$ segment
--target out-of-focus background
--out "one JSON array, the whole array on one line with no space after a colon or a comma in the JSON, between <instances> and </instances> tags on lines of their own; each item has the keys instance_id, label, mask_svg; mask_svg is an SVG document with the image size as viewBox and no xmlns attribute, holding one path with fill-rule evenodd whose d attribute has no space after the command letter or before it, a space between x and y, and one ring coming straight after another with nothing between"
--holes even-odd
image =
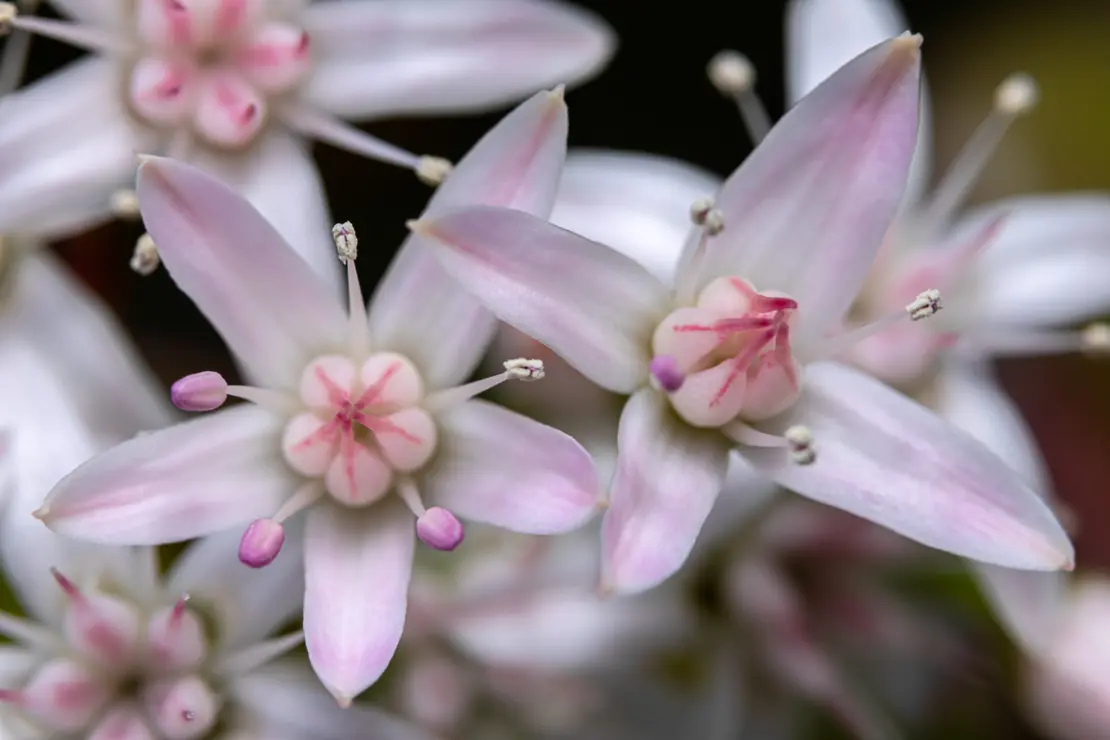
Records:
<instances>
[{"instance_id":1,"label":"out-of-focus background","mask_svg":"<svg viewBox=\"0 0 1110 740\"><path fill-rule=\"evenodd\" d=\"M995 86L1011 71L1032 73L1041 87L1041 103L1030 115L1016 123L975 192L976 201L1022 192L1110 189L1110 2L1091 0L907 0L903 3L913 31L924 34L924 62L933 101L938 170L951 159L989 109ZM758 70L760 91L773 117L783 110L783 1L642 3L625 0L581 0L577 3L597 11L615 27L622 44L610 68L599 79L569 93L571 146L645 151L681 158L724 176L739 164L751 148L731 102L718 95L705 77L705 63L716 51L730 46L749 55ZM1080 568L1110 570L1110 362L1077 356L1004 361L1000 374L1032 426L1044 452L1059 495L1074 515ZM60 253L119 313L143 353L166 383L201 368L235 372L217 335L162 271L143 279L126 268L140 225L120 222L56 246ZM362 247L358 266L366 286L374 284L405 236L404 221L419 214L430 192L412 174L319 145L317 153L336 220L351 220L358 230ZM409 150L457 159L499 118L496 113L479 117L389 121L372 125L372 132ZM35 79L77 56L73 49L36 38L28 78Z\"/></svg>"}]
</instances>

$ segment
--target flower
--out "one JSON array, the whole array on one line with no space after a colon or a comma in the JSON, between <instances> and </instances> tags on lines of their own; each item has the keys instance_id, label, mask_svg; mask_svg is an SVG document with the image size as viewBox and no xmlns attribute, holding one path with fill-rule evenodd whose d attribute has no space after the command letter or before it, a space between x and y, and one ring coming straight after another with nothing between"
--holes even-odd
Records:
<instances>
[{"instance_id":1,"label":"flower","mask_svg":"<svg viewBox=\"0 0 1110 740\"><path fill-rule=\"evenodd\" d=\"M830 337L855 297L899 203L916 137L920 37L902 36L864 52L800 102L721 188L714 207L702 201L692 210L699 227L687 243L672 291L631 258L532 216L494 207L464 209L411 224L414 231L434 243L441 262L501 319L541 341L600 386L632 396L622 413L618 435L619 459L603 530L603 586L627 593L649 588L675 572L686 558L722 487L730 448L785 487L882 524L912 539L975 559L1026 569L1071 568L1073 555L1066 535L1037 495L980 444L904 396L845 366L824 360L868 333L908 315L919 318L938 309L938 295L926 291L902 310L858 332Z\"/></svg>"},{"instance_id":2,"label":"flower","mask_svg":"<svg viewBox=\"0 0 1110 740\"><path fill-rule=\"evenodd\" d=\"M415 169L427 180L436 181L446 172L442 160L418 157L357 130L337 118L377 118L400 114L476 110L504 104L552 84L589 77L606 62L613 48L613 33L592 14L549 0L339 0L311 3L303 0L58 0L57 7L75 21L67 23L18 14L10 3L0 3L15 29L51 36L97 53L0 102L0 234L29 226L60 212L79 211L101 219L110 213L113 191L132 182L135 153L166 153L202 166L244 194L321 274L335 278L329 250L322 242L329 220L319 179L301 135L312 136L373 158Z\"/></svg>"},{"instance_id":3,"label":"flower","mask_svg":"<svg viewBox=\"0 0 1110 740\"><path fill-rule=\"evenodd\" d=\"M1110 332L1097 323L1080 332L1059 328L1102 315L1110 306L1110 198L1102 193L1025 195L983 205L960 217L958 211L1010 122L1034 106L1037 88L1029 77L1015 74L998 87L992 112L932 191L926 191L932 149L928 121L921 127L909 190L853 312L863 323L890 310L899 292L928 284L944 289L946 309L942 319L911 335L898 326L874 335L852 347L848 358L869 373L916 392L951 421L971 433L1025 477L1035 489L1050 497L1050 486L1034 441L1016 409L998 387L986 356L1105 350ZM798 99L856 53L906 26L897 4L888 0L857 0L835 3L794 0L788 12L789 98ZM1025 648L1036 651L1063 600L1064 586L1061 574L1024 572L978 565L976 571L1000 619Z\"/></svg>"},{"instance_id":4,"label":"flower","mask_svg":"<svg viewBox=\"0 0 1110 740\"><path fill-rule=\"evenodd\" d=\"M576 528L595 511L598 481L589 455L567 435L472 397L507 379L535 379L543 368L525 360L509 361L500 376L457 387L477 363L496 325L492 316L451 281L418 238L410 238L365 311L354 266L358 241L349 224L337 225L334 238L348 269L350 316L250 204L195 168L169 160L147 159L140 169L138 192L144 217L171 275L215 325L253 379L267 387L230 386L216 373L198 373L174 384L175 403L191 410L216 408L229 394L254 402L125 442L77 469L51 492L39 515L60 533L95 542L146 544L180 540L251 522L241 542L240 559L255 566L274 560L283 542L282 522L307 507L305 628L310 660L323 681L343 705L377 679L388 663L402 634L415 533L428 545L450 549L461 534L455 516L530 533L549 534ZM565 152L566 112L561 89L536 95L509 115L472 150L429 204L428 212L474 202L496 203L548 214Z\"/></svg>"}]
</instances>

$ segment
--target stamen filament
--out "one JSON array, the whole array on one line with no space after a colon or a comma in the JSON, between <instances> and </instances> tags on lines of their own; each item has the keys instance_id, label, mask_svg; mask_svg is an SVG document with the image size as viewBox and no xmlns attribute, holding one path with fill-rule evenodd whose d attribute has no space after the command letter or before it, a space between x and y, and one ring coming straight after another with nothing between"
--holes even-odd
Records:
<instances>
[{"instance_id":1,"label":"stamen filament","mask_svg":"<svg viewBox=\"0 0 1110 740\"><path fill-rule=\"evenodd\" d=\"M133 51L129 44L124 43L119 37L95 28L68 22L23 15L17 13L9 22L13 28L56 40L79 48L103 54L126 55Z\"/></svg>"},{"instance_id":2,"label":"stamen filament","mask_svg":"<svg viewBox=\"0 0 1110 740\"><path fill-rule=\"evenodd\" d=\"M239 385L228 385L227 394L255 404L279 414L289 414L294 413L300 409L300 404L294 398L279 391L251 386Z\"/></svg>"},{"instance_id":3,"label":"stamen filament","mask_svg":"<svg viewBox=\"0 0 1110 740\"><path fill-rule=\"evenodd\" d=\"M43 628L37 624L0 610L0 634L27 647L34 648L44 652L53 652L66 648L53 633Z\"/></svg>"},{"instance_id":4,"label":"stamen filament","mask_svg":"<svg viewBox=\"0 0 1110 740\"><path fill-rule=\"evenodd\" d=\"M0 57L0 97L4 96L17 88L22 80L30 47L32 36L28 31L18 30L9 36L6 42L2 57Z\"/></svg>"},{"instance_id":5,"label":"stamen filament","mask_svg":"<svg viewBox=\"0 0 1110 740\"><path fill-rule=\"evenodd\" d=\"M403 477L398 479L395 485L398 495L414 515L418 518L424 515L426 510L418 489L412 479L407 477Z\"/></svg>"},{"instance_id":6,"label":"stamen filament","mask_svg":"<svg viewBox=\"0 0 1110 740\"><path fill-rule=\"evenodd\" d=\"M942 308L940 292L934 289L923 292L903 310L895 312L864 325L825 340L818 345L811 354L807 354L807 361L813 361L832 358L851 348L861 341L878 333L907 318L914 321L930 317Z\"/></svg>"},{"instance_id":7,"label":"stamen filament","mask_svg":"<svg viewBox=\"0 0 1110 740\"><path fill-rule=\"evenodd\" d=\"M677 302L683 305L692 303L696 296L702 263L705 257L709 239L721 233L725 227L723 215L720 210L716 209L711 199L700 199L691 205L691 219L695 226L701 227L695 247L689 258L683 261L679 268L679 278L675 287L675 297Z\"/></svg>"},{"instance_id":8,"label":"stamen filament","mask_svg":"<svg viewBox=\"0 0 1110 740\"><path fill-rule=\"evenodd\" d=\"M1057 331L1032 329L1011 331L995 328L980 333L966 332L961 335L961 339L979 349L989 350L993 354L1001 356L1019 356L1075 353L1079 352L1097 356L1110 355L1110 326L1097 322L1080 331Z\"/></svg>"},{"instance_id":9,"label":"stamen filament","mask_svg":"<svg viewBox=\"0 0 1110 740\"><path fill-rule=\"evenodd\" d=\"M216 674L223 676L250 673L302 644L304 639L304 632L298 631L289 634L259 643L232 653L221 660L213 669Z\"/></svg>"},{"instance_id":10,"label":"stamen filament","mask_svg":"<svg viewBox=\"0 0 1110 740\"><path fill-rule=\"evenodd\" d=\"M712 58L707 69L709 78L718 91L735 102L753 145L759 145L769 132L772 126L770 118L760 96L754 91L757 78L754 66L746 56L733 50L726 50L720 52Z\"/></svg>"},{"instance_id":11,"label":"stamen filament","mask_svg":"<svg viewBox=\"0 0 1110 740\"><path fill-rule=\"evenodd\" d=\"M1007 130L1016 119L1030 110L1036 103L1037 91L1035 82L1027 75L1015 74L1005 80L997 89L993 109L967 142L942 179L922 213L921 225L926 235L939 233L955 211L964 201L997 148Z\"/></svg>"},{"instance_id":12,"label":"stamen filament","mask_svg":"<svg viewBox=\"0 0 1110 740\"><path fill-rule=\"evenodd\" d=\"M288 104L283 107L281 115L283 122L303 134L312 136L322 141L375 160L403 167L415 171L421 167L422 158L405 150L370 135L328 114L300 105Z\"/></svg>"},{"instance_id":13,"label":"stamen filament","mask_svg":"<svg viewBox=\"0 0 1110 740\"><path fill-rule=\"evenodd\" d=\"M760 448L784 448L789 450L793 462L800 465L811 465L816 459L813 435L809 428L801 425L794 425L786 429L782 436L765 433L739 421L734 421L721 429L731 439L742 445Z\"/></svg>"},{"instance_id":14,"label":"stamen filament","mask_svg":"<svg viewBox=\"0 0 1110 740\"><path fill-rule=\"evenodd\" d=\"M280 524L299 512L314 504L324 493L324 485L318 480L307 482L301 487L288 499L282 505L271 519Z\"/></svg>"},{"instance_id":15,"label":"stamen filament","mask_svg":"<svg viewBox=\"0 0 1110 740\"><path fill-rule=\"evenodd\" d=\"M429 413L435 413L454 406L489 390L509 380L533 381L544 378L544 367L541 360L520 358L504 362L506 371L500 374L452 388L435 392L426 396L423 406Z\"/></svg>"},{"instance_id":16,"label":"stamen filament","mask_svg":"<svg viewBox=\"0 0 1110 740\"><path fill-rule=\"evenodd\" d=\"M336 246L339 260L346 265L348 289L349 318L348 327L348 344L352 357L362 360L368 354L369 333L367 312L355 264L358 253L358 237L351 222L344 222L333 226L332 233Z\"/></svg>"}]
</instances>

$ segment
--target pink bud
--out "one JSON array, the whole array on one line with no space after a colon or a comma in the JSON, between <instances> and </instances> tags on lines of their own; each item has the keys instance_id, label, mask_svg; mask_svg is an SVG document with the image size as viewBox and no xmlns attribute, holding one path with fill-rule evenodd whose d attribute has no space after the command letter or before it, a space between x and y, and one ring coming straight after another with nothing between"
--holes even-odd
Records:
<instances>
[{"instance_id":1,"label":"pink bud","mask_svg":"<svg viewBox=\"0 0 1110 740\"><path fill-rule=\"evenodd\" d=\"M175 606L160 610L152 616L148 625L148 640L151 650L151 662L165 673L196 668L203 662L207 654L207 643L202 622L193 612L185 608L186 601L183 597Z\"/></svg>"},{"instance_id":2,"label":"pink bud","mask_svg":"<svg viewBox=\"0 0 1110 740\"><path fill-rule=\"evenodd\" d=\"M649 370L651 375L662 390L668 393L673 393L681 388L685 380L685 375L678 366L677 361L672 355L657 355L650 361Z\"/></svg>"},{"instance_id":3,"label":"pink bud","mask_svg":"<svg viewBox=\"0 0 1110 740\"><path fill-rule=\"evenodd\" d=\"M311 40L306 32L299 28L282 24L268 24L257 32L238 53L236 61L240 70L250 82L263 91L277 93L286 91L302 80L311 69L309 49Z\"/></svg>"},{"instance_id":4,"label":"pink bud","mask_svg":"<svg viewBox=\"0 0 1110 740\"><path fill-rule=\"evenodd\" d=\"M209 411L220 407L227 399L228 383L219 373L212 371L204 371L183 377L175 382L171 387L171 400L177 408L187 411Z\"/></svg>"},{"instance_id":5,"label":"pink bud","mask_svg":"<svg viewBox=\"0 0 1110 740\"><path fill-rule=\"evenodd\" d=\"M156 740L154 733L147 725L139 711L132 707L128 706L120 708L112 709L96 726L92 733L88 736L88 740Z\"/></svg>"},{"instance_id":6,"label":"pink bud","mask_svg":"<svg viewBox=\"0 0 1110 740\"><path fill-rule=\"evenodd\" d=\"M151 58L146 58L139 61L132 71L130 82L130 101L136 112L152 123L166 125L179 123L189 113L191 93L190 85L197 78L194 72L181 63Z\"/></svg>"},{"instance_id":7,"label":"pink bud","mask_svg":"<svg viewBox=\"0 0 1110 740\"><path fill-rule=\"evenodd\" d=\"M214 74L204 79L201 84L194 111L194 127L207 142L219 146L236 148L248 144L261 129L266 115L265 101L257 91L243 79L233 74Z\"/></svg>"},{"instance_id":8,"label":"pink bud","mask_svg":"<svg viewBox=\"0 0 1110 740\"><path fill-rule=\"evenodd\" d=\"M44 664L34 675L22 692L0 691L0 700L11 701L55 731L68 733L84 730L110 699L110 685L86 667L73 661L58 659Z\"/></svg>"},{"instance_id":9,"label":"pink bud","mask_svg":"<svg viewBox=\"0 0 1110 740\"><path fill-rule=\"evenodd\" d=\"M242 563L253 568L261 568L271 563L278 555L284 543L285 537L284 530L281 524L271 519L258 519L251 523L242 536L239 548L239 558Z\"/></svg>"},{"instance_id":10,"label":"pink bud","mask_svg":"<svg viewBox=\"0 0 1110 740\"><path fill-rule=\"evenodd\" d=\"M458 547L464 539L464 530L460 521L449 511L440 507L430 507L417 520L416 528L419 539L431 548L442 551L451 551Z\"/></svg>"},{"instance_id":11,"label":"pink bud","mask_svg":"<svg viewBox=\"0 0 1110 740\"><path fill-rule=\"evenodd\" d=\"M130 667L135 659L139 643L139 615L132 605L115 598L95 593L85 594L64 576L55 570L53 575L69 599L64 621L64 630L68 643L84 655L102 664L122 668Z\"/></svg>"},{"instance_id":12,"label":"pink bud","mask_svg":"<svg viewBox=\"0 0 1110 740\"><path fill-rule=\"evenodd\" d=\"M143 694L148 714L160 735L168 740L193 740L207 736L217 722L220 705L219 698L204 681L193 675L149 687Z\"/></svg>"}]
</instances>

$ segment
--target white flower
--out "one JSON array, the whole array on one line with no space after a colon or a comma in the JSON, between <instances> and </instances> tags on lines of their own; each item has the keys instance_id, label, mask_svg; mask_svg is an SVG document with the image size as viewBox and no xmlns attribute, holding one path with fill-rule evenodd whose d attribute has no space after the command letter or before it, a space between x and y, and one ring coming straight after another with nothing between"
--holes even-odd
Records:
<instances>
[{"instance_id":1,"label":"white flower","mask_svg":"<svg viewBox=\"0 0 1110 740\"><path fill-rule=\"evenodd\" d=\"M326 246L327 210L318 177L302 135L315 137L366 155L415 169L426 179L437 180L446 170L434 159L417 157L344 124L339 118L376 118L401 114L475 110L501 105L557 83L577 81L594 73L610 57L613 33L592 14L550 0L134 0L58 0L55 4L76 22L68 23L16 14L14 28L52 36L97 53L0 102L0 233L39 227L61 214L96 219L108 216L114 191L134 181L135 153L167 153L206 168L245 195L319 272L333 278L331 247Z\"/></svg>"}]
</instances>

